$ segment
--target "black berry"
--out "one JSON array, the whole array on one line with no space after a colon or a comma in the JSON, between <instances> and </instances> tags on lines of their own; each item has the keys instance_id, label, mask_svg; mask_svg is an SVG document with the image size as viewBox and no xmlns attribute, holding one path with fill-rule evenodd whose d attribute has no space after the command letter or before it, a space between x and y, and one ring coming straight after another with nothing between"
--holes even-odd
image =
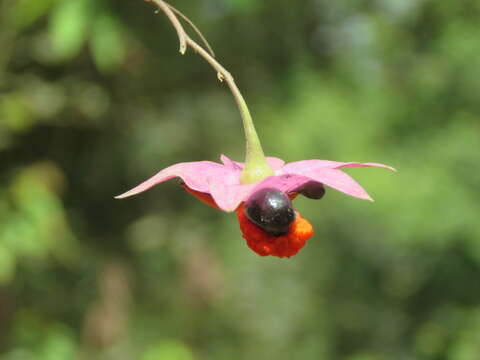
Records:
<instances>
[{"instance_id":1,"label":"black berry","mask_svg":"<svg viewBox=\"0 0 480 360\"><path fill-rule=\"evenodd\" d=\"M271 188L264 188L251 195L244 205L244 212L248 219L255 224L271 235L278 236L287 233L291 224L295 219L295 213L291 201L287 195L277 189Z\"/></svg>"},{"instance_id":2,"label":"black berry","mask_svg":"<svg viewBox=\"0 0 480 360\"><path fill-rule=\"evenodd\" d=\"M301 194L308 198L317 200L322 198L324 196L325 192L324 186L320 183L313 181L309 181L296 190L296 192Z\"/></svg>"}]
</instances>

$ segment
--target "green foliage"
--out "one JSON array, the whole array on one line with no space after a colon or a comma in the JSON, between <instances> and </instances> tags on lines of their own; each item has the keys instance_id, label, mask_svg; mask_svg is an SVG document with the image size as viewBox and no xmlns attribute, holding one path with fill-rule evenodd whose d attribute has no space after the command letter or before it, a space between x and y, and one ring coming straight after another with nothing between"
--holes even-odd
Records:
<instances>
[{"instance_id":1,"label":"green foliage","mask_svg":"<svg viewBox=\"0 0 480 360\"><path fill-rule=\"evenodd\" d=\"M125 45L122 37L123 33L123 29L117 18L108 12L104 10L102 5L89 0L64 0L57 5L50 15L49 28L49 33L52 44L53 58L59 61L64 61L69 60L78 55L85 43L89 40L93 60L99 71L107 73L114 71L120 66L123 61L125 54Z\"/></svg>"},{"instance_id":2,"label":"green foliage","mask_svg":"<svg viewBox=\"0 0 480 360\"><path fill-rule=\"evenodd\" d=\"M190 360L195 359L191 353L186 346L180 342L171 340L169 341L163 341L148 348L144 354L141 359L144 360Z\"/></svg>"},{"instance_id":3,"label":"green foliage","mask_svg":"<svg viewBox=\"0 0 480 360\"><path fill-rule=\"evenodd\" d=\"M56 2L58 0L40 0L36 1L22 0L18 0L14 2L12 16L14 26L18 29L22 29L32 24L46 14Z\"/></svg>"},{"instance_id":4,"label":"green foliage","mask_svg":"<svg viewBox=\"0 0 480 360\"><path fill-rule=\"evenodd\" d=\"M93 0L6 1L1 5L0 78L0 360L113 359L170 360L219 359L476 360L480 351L480 287L477 276L480 270L480 170L480 106L478 100L480 71L479 4L474 1L312 1L299 4L289 1L180 1L174 4L199 25L227 69L231 71L249 103L266 153L290 161L312 158L383 162L398 168L396 175L377 169L349 169L376 201L372 204L350 198L330 189L320 202L297 197L294 205L314 225L316 233L301 253L289 260L258 257L246 247L233 214L222 214L189 197L173 180L136 198L119 201L112 198L172 162L218 159L220 152L241 161L244 150L239 116L227 89L216 81L214 72L191 52L179 57L175 34L164 17L142 2Z\"/></svg>"},{"instance_id":5,"label":"green foliage","mask_svg":"<svg viewBox=\"0 0 480 360\"><path fill-rule=\"evenodd\" d=\"M39 354L41 359L50 360L56 360L73 359L76 355L76 345L74 339L70 330L62 326L53 326L47 333L44 341L40 349Z\"/></svg>"},{"instance_id":6,"label":"green foliage","mask_svg":"<svg viewBox=\"0 0 480 360\"><path fill-rule=\"evenodd\" d=\"M93 25L91 43L91 49L94 61L99 70L106 73L110 73L118 69L122 62L125 55L124 43L122 39L122 34L123 30L121 26L115 18L109 14L103 14L96 17Z\"/></svg>"},{"instance_id":7,"label":"green foliage","mask_svg":"<svg viewBox=\"0 0 480 360\"><path fill-rule=\"evenodd\" d=\"M60 186L61 176L53 165L47 163L33 165L22 170L14 180L4 198L0 198L5 205L0 230L0 244L2 261L0 267L0 279L1 283L7 283L11 280L16 260L25 258L29 260L46 257L49 253L60 254L61 260L72 261L71 249L75 246L72 234L66 221L63 207L53 188Z\"/></svg>"},{"instance_id":8,"label":"green foliage","mask_svg":"<svg viewBox=\"0 0 480 360\"><path fill-rule=\"evenodd\" d=\"M49 31L52 43L52 50L59 61L70 59L77 55L86 41L91 23L91 17L93 13L92 9L93 5L90 0L64 0L59 3L49 16Z\"/></svg>"},{"instance_id":9,"label":"green foliage","mask_svg":"<svg viewBox=\"0 0 480 360\"><path fill-rule=\"evenodd\" d=\"M251 12L256 10L261 6L261 2L256 1L252 0L227 0L226 2L236 10L243 12Z\"/></svg>"},{"instance_id":10,"label":"green foliage","mask_svg":"<svg viewBox=\"0 0 480 360\"><path fill-rule=\"evenodd\" d=\"M8 131L15 132L19 132L24 131L29 129L33 122L28 107L28 105L23 97L13 93L3 97L0 100L0 108L2 112L0 116L2 123L2 127L8 128Z\"/></svg>"},{"instance_id":11,"label":"green foliage","mask_svg":"<svg viewBox=\"0 0 480 360\"><path fill-rule=\"evenodd\" d=\"M10 282L14 275L15 268L16 262L16 257L14 252L6 246L2 244L0 247L0 284L4 284Z\"/></svg>"}]
</instances>

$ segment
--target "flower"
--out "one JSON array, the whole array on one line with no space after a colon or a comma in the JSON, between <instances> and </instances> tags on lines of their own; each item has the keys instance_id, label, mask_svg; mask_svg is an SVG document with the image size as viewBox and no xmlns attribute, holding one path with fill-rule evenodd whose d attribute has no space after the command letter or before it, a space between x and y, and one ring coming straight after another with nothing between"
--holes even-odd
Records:
<instances>
[{"instance_id":1,"label":"flower","mask_svg":"<svg viewBox=\"0 0 480 360\"><path fill-rule=\"evenodd\" d=\"M324 185L356 198L373 201L366 191L341 169L355 167L379 167L395 171L392 167L377 163L340 162L324 160L305 160L287 163L276 157L267 157L266 161L274 174L253 183L242 184L240 179L245 163L235 162L222 154L221 159L222 164L208 161L178 163L164 169L134 188L116 197L120 199L141 193L160 183L176 177L180 178L186 191L213 207L228 212L236 211L243 235L251 249L262 256L271 255L281 257L289 257L297 253L313 233L313 228L298 212L294 213L289 200L301 194L314 199L321 198L325 192ZM263 201L261 206L274 206L272 216L276 216L283 209L291 209L292 213L288 220L276 219L264 220L264 212L255 204L245 209L255 195L267 191L259 201ZM267 223L263 224L262 221L277 225L287 226L285 231L277 234L269 228ZM255 211L248 212L253 206L257 206ZM282 201L282 194L288 198Z\"/></svg>"},{"instance_id":2,"label":"flower","mask_svg":"<svg viewBox=\"0 0 480 360\"><path fill-rule=\"evenodd\" d=\"M215 208L228 212L236 211L242 233L251 249L262 256L290 257L298 252L313 233L313 228L293 207L291 201L299 194L314 199L321 199L325 192L324 185L361 199L372 200L363 188L340 169L352 167L381 167L392 170L389 166L376 163L339 162L323 160L305 160L286 164L279 158L265 156L248 107L232 76L216 59L208 43L198 29L185 15L162 0L148 0L156 5L160 11L165 13L177 32L180 44L180 52L184 55L187 47L191 48L214 68L220 81L227 84L236 102L243 124L246 148L245 163L236 162L223 155L221 157L222 164L206 161L179 163L166 168L134 188L115 198L123 198L141 193L160 183L175 177L181 177L185 190L199 199ZM207 50L192 40L185 31L177 15L187 22L201 38Z\"/></svg>"}]
</instances>

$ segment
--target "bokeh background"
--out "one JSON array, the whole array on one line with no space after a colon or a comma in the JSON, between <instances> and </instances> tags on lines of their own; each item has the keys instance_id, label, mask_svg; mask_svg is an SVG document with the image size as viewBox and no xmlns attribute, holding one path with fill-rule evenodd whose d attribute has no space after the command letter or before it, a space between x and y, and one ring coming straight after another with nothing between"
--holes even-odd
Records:
<instances>
[{"instance_id":1,"label":"bokeh background","mask_svg":"<svg viewBox=\"0 0 480 360\"><path fill-rule=\"evenodd\" d=\"M249 250L241 237L235 214L221 213L193 199L173 180L139 196L121 201L112 198L168 165L181 161L218 160L221 153L242 161L244 147L240 118L230 93L207 64L191 51L180 57L175 31L165 17L140 0L1 0L0 9L0 360L114 359L119 360L321 359L374 360L399 359L480 360L480 26L480 3L476 0L262 0L177 0L173 3L200 27L216 51L219 60L231 71L251 108L266 153L290 161L315 158L343 161L382 162L399 168L396 174L376 169L348 169L377 201L373 203L357 200L332 190L320 201L297 198L295 205L315 227L316 233L299 254L290 259L263 258Z\"/></svg>"}]
</instances>

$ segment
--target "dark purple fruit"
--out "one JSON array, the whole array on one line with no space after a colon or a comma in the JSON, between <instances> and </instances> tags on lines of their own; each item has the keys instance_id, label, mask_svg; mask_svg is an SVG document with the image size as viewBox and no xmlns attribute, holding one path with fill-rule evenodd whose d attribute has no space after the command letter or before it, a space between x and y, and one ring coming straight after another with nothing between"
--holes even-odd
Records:
<instances>
[{"instance_id":1,"label":"dark purple fruit","mask_svg":"<svg viewBox=\"0 0 480 360\"><path fill-rule=\"evenodd\" d=\"M324 186L320 183L313 181L309 181L296 190L296 192L301 194L308 198L317 200L322 198L324 196L325 192Z\"/></svg>"},{"instance_id":2,"label":"dark purple fruit","mask_svg":"<svg viewBox=\"0 0 480 360\"><path fill-rule=\"evenodd\" d=\"M249 220L271 235L278 236L287 233L291 224L295 219L295 213L291 201L287 195L277 189L271 188L264 188L251 195L244 205L244 210L245 214Z\"/></svg>"}]
</instances>

